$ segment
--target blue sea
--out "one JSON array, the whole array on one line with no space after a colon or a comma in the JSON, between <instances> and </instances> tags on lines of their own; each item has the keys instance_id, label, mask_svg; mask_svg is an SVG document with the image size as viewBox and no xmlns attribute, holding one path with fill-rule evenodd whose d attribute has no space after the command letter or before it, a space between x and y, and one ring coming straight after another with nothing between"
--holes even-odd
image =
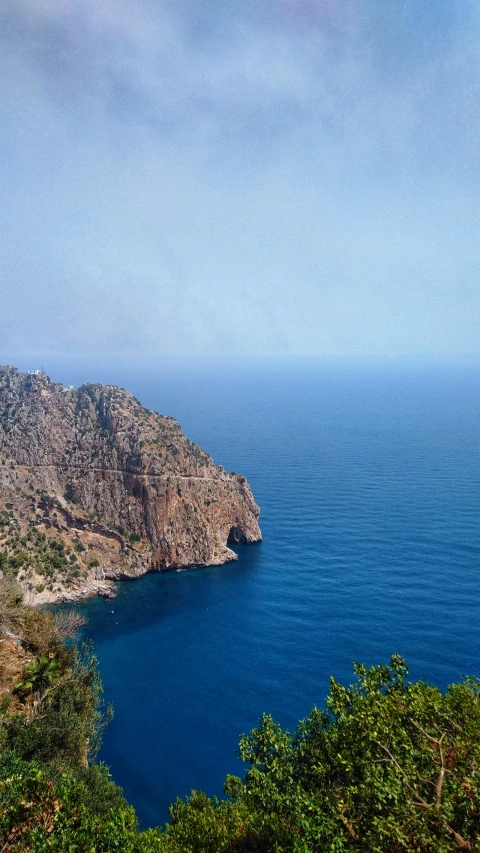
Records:
<instances>
[{"instance_id":1,"label":"blue sea","mask_svg":"<svg viewBox=\"0 0 480 853\"><path fill-rule=\"evenodd\" d=\"M178 418L186 434L227 469L246 475L260 506L263 543L238 547L238 562L221 567L149 575L138 581L120 584L115 600L94 599L81 607L90 619L84 633L95 642L106 699L114 704L115 716L105 735L101 756L147 826L167 820L169 803L196 787L221 796L225 774L243 772L236 751L239 734L253 728L264 710L290 729L315 706L323 706L331 675L345 684L353 681L352 661L380 664L396 651L407 659L412 679L422 677L443 687L465 674L480 674L480 369L463 365L449 366L313 364L211 365L98 366L87 371L79 366L59 366L52 376L67 383L92 379L125 386L147 406Z\"/></svg>"}]
</instances>

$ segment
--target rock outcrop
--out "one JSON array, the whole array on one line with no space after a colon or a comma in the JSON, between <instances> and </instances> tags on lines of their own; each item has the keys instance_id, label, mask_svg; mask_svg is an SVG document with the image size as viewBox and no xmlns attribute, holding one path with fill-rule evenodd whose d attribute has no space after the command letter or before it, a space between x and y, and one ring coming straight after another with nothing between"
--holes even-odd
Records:
<instances>
[{"instance_id":1,"label":"rock outcrop","mask_svg":"<svg viewBox=\"0 0 480 853\"><path fill-rule=\"evenodd\" d=\"M112 579L136 577L149 571L203 565L216 565L237 558L227 543L260 541L259 511L245 477L225 472L208 455L186 437L175 419L146 410L130 393L117 387L90 384L68 389L52 381L44 374L26 375L9 366L0 366L0 570L16 575L35 601L49 601L108 591Z\"/></svg>"}]
</instances>

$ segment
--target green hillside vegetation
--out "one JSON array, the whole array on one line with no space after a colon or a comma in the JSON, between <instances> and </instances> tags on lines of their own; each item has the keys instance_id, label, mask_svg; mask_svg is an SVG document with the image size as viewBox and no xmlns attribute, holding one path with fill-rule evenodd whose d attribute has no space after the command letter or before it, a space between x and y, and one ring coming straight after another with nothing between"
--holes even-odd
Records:
<instances>
[{"instance_id":1,"label":"green hillside vegetation","mask_svg":"<svg viewBox=\"0 0 480 853\"><path fill-rule=\"evenodd\" d=\"M324 710L314 709L292 734L282 729L268 714L263 716L258 727L240 739L240 755L247 767L244 778L226 777L224 800L212 799L199 791L171 805L171 819L166 827L139 832L135 812L95 756L110 712L102 703L102 690L92 649L71 642L81 623L75 615L59 611L55 616L25 606L14 583L0 581L0 692L0 850L15 853L103 853L108 851L178 853L219 853L223 851L318 853L352 851L375 853L474 851L480 849L480 682L470 678L451 686L445 694L425 682L408 682L405 662L395 654L388 665L369 668L355 664L355 683L347 689L333 679Z\"/></svg>"},{"instance_id":2,"label":"green hillside vegetation","mask_svg":"<svg viewBox=\"0 0 480 853\"><path fill-rule=\"evenodd\" d=\"M32 590L33 586L31 580L33 571L41 579L41 583L36 585L37 592L41 592L46 588L53 591L56 584L62 583L69 587L80 579L87 579L87 566L85 557L79 557L87 549L73 536L66 542L57 531L59 506L57 499L37 489L38 495L25 490L18 489L15 497L23 502L22 506L25 511L15 510L13 504L7 503L5 510L0 510L0 569L6 578L19 579ZM36 525L47 523L57 535L48 535ZM28 513L30 517L28 527L24 526Z\"/></svg>"}]
</instances>

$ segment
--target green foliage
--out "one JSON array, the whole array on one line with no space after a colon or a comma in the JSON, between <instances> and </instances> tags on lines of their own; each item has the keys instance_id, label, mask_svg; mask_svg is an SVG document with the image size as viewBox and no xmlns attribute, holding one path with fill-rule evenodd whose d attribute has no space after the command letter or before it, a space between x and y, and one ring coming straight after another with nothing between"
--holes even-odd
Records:
<instances>
[{"instance_id":1,"label":"green foliage","mask_svg":"<svg viewBox=\"0 0 480 853\"><path fill-rule=\"evenodd\" d=\"M70 659L62 674L55 673L55 680L39 697L33 719L18 714L6 723L6 741L24 760L36 760L42 763L53 776L68 770L78 770L84 767L87 754L93 757L99 749L101 732L111 716L111 711L100 706L102 689L95 659L87 647L79 652L74 646L69 649Z\"/></svg>"},{"instance_id":2,"label":"green foliage","mask_svg":"<svg viewBox=\"0 0 480 853\"><path fill-rule=\"evenodd\" d=\"M42 853L47 850L56 853L71 851L94 853L113 851L136 853L160 850L159 842L154 845L155 837L153 833L147 833L143 844L143 834L136 832L136 818L134 809L121 800L101 813L92 807L92 797L85 780L65 775L54 784L37 762L24 762L11 752L6 752L0 758L0 835L6 846L2 849L17 853Z\"/></svg>"},{"instance_id":3,"label":"green foliage","mask_svg":"<svg viewBox=\"0 0 480 853\"><path fill-rule=\"evenodd\" d=\"M0 515L0 526L6 530L2 540L3 551L0 567L6 576L15 577L22 571L28 573L35 568L36 573L42 575L49 580L54 580L59 576L68 580L71 564L67 558L64 541L60 539L51 539L47 541L45 534L34 528L28 531L27 535L22 535L16 519Z\"/></svg>"},{"instance_id":4,"label":"green foliage","mask_svg":"<svg viewBox=\"0 0 480 853\"><path fill-rule=\"evenodd\" d=\"M107 767L102 763L97 764L93 763L89 763L86 767L82 768L76 775L77 780L84 783L86 790L84 798L85 805L93 812L100 815L106 814L113 809L129 807L124 797L122 789L114 783Z\"/></svg>"},{"instance_id":5,"label":"green foliage","mask_svg":"<svg viewBox=\"0 0 480 853\"><path fill-rule=\"evenodd\" d=\"M474 678L451 686L445 695L425 682L407 683L407 668L400 656L393 656L390 665L370 668L355 665L357 682L347 689L333 680L325 711L315 709L299 726L293 737L265 714L258 727L240 739L240 756L249 766L243 780L227 777L226 790L236 809L244 808L248 816L242 833L231 833L229 849L302 853L362 851L366 853L396 853L416 851L427 853L477 849L480 833L480 780L477 769L480 761L480 683ZM188 801L182 811L172 810L172 822L178 835L180 822L186 831L198 824L198 813ZM211 815L222 823L221 804L210 801ZM211 847L199 845L184 848L207 853Z\"/></svg>"},{"instance_id":6,"label":"green foliage","mask_svg":"<svg viewBox=\"0 0 480 853\"><path fill-rule=\"evenodd\" d=\"M192 791L191 795L184 803L179 799L170 807L171 821L165 828L164 849L173 853L220 853L220 851L246 849L250 848L234 846L239 842L245 841L251 818L245 805L222 801L216 798L211 799L202 791Z\"/></svg>"},{"instance_id":7,"label":"green foliage","mask_svg":"<svg viewBox=\"0 0 480 853\"><path fill-rule=\"evenodd\" d=\"M248 853L442 853L480 849L480 682L472 678L451 686L445 694L424 682L408 683L406 663L394 654L389 665L371 668L355 664L356 683L347 688L332 679L325 710L314 709L292 735L267 715L263 715L257 728L240 738L240 756L247 766L244 779L227 776L224 801L194 790L185 801L177 799L170 809L171 820L165 828L138 832L135 813L103 765L92 762L107 715L100 705L102 689L91 648L61 647L50 640L50 653L40 653L22 678L24 695L37 696L34 714L13 712L5 700L0 707L0 835L5 849L17 853L80 851L87 853Z\"/></svg>"},{"instance_id":8,"label":"green foliage","mask_svg":"<svg viewBox=\"0 0 480 853\"><path fill-rule=\"evenodd\" d=\"M36 660L30 662L27 666L24 674L21 680L15 687L14 692L21 694L25 694L36 691L41 691L47 689L53 685L59 674L59 663L52 657L44 653Z\"/></svg>"},{"instance_id":9,"label":"green foliage","mask_svg":"<svg viewBox=\"0 0 480 853\"><path fill-rule=\"evenodd\" d=\"M64 498L71 503L75 504L79 503L79 499L75 492L73 484L72 484L67 487L67 488L64 494Z\"/></svg>"}]
</instances>

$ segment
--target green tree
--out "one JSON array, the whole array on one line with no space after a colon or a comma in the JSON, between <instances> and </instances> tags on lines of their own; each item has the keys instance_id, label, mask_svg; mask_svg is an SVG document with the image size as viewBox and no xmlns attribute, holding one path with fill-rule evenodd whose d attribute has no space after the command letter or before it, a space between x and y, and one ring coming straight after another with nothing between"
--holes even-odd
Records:
<instances>
[{"instance_id":1,"label":"green tree","mask_svg":"<svg viewBox=\"0 0 480 853\"><path fill-rule=\"evenodd\" d=\"M325 711L315 710L300 724L293 738L265 714L258 728L240 739L240 757L249 764L243 783L230 777L226 789L254 815L255 849L301 853L309 851L368 851L379 853L422 850L434 853L457 850L474 851L480 832L480 722L479 681L473 678L451 686L446 694L422 681L408 684L406 662L394 654L389 665L370 668L355 664L357 682L347 689L333 679Z\"/></svg>"},{"instance_id":2,"label":"green tree","mask_svg":"<svg viewBox=\"0 0 480 853\"><path fill-rule=\"evenodd\" d=\"M62 647L66 660L52 672L44 667L43 655L21 683L25 692L36 687L38 683L34 678L41 678L44 686L50 678L50 684L38 695L34 715L18 713L12 716L7 715L2 722L4 743L23 759L39 761L48 771L53 778L64 772L74 772L83 769L88 758L93 758L98 750L103 730L111 716L111 709L102 707L101 699L103 691L97 668L97 662L89 646L78 647L72 646L68 649Z\"/></svg>"},{"instance_id":3,"label":"green tree","mask_svg":"<svg viewBox=\"0 0 480 853\"><path fill-rule=\"evenodd\" d=\"M185 801L177 800L170 808L171 819L165 828L138 832L135 814L103 766L92 761L105 718L100 706L101 688L95 661L88 648L78 652L73 646L58 653L59 670L49 676L40 655L35 672L46 687L33 715L12 713L7 700L0 704L0 840L11 853L82 851L101 853L349 853L449 853L480 850L480 681L469 678L443 692L423 681L409 683L405 661L394 654L388 666L355 665L356 683L346 688L333 679L324 710L314 709L292 735L265 714L258 727L240 738L240 755L247 767L243 780L229 775L224 786L227 799L221 800L195 790ZM51 631L53 623L47 621L45 631Z\"/></svg>"},{"instance_id":4,"label":"green tree","mask_svg":"<svg viewBox=\"0 0 480 853\"><path fill-rule=\"evenodd\" d=\"M32 661L26 666L25 671L21 680L16 686L14 692L21 694L26 694L31 692L47 690L52 686L59 675L59 664L54 658L44 653L36 660Z\"/></svg>"}]
</instances>

